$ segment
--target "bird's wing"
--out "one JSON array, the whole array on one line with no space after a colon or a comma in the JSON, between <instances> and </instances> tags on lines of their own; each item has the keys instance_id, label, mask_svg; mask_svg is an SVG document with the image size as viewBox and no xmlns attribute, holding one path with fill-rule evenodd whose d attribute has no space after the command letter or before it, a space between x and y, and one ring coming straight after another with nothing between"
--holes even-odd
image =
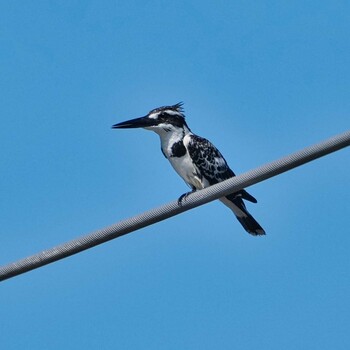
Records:
<instances>
[{"instance_id":1,"label":"bird's wing","mask_svg":"<svg viewBox=\"0 0 350 350\"><path fill-rule=\"evenodd\" d=\"M193 162L198 169L200 176L204 177L209 183L211 185L215 184L235 176L235 174L229 167L225 159L220 152L211 142L206 139L193 134L191 137L187 147L190 156ZM239 197L257 204L257 200L245 190L243 189L230 196Z\"/></svg>"},{"instance_id":2,"label":"bird's wing","mask_svg":"<svg viewBox=\"0 0 350 350\"><path fill-rule=\"evenodd\" d=\"M194 164L198 169L201 176L202 176L212 185L232 177L236 175L234 173L229 167L226 161L222 155L216 147L209 141L204 138L198 136L193 134L190 138L187 148L190 156Z\"/></svg>"}]
</instances>

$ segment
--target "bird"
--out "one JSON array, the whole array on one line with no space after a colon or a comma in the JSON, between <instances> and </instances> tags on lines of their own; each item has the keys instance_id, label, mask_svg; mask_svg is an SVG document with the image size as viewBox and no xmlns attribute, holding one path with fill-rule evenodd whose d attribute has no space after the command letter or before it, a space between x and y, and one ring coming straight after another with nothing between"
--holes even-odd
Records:
<instances>
[{"instance_id":1,"label":"bird","mask_svg":"<svg viewBox=\"0 0 350 350\"><path fill-rule=\"evenodd\" d=\"M189 194L196 191L210 186L235 176L235 173L231 170L222 154L210 141L193 133L187 124L184 113L183 102L172 105L159 107L151 110L146 116L125 121L113 125L112 129L118 129L141 128L155 132L159 135L161 143L161 150L166 159L170 162L174 169L192 190L180 196L177 202L180 206ZM246 231L253 236L258 236L265 235L265 231L249 212L243 200L249 201L257 204L257 200L245 190L243 189L218 199L224 204L232 210L238 220Z\"/></svg>"}]
</instances>

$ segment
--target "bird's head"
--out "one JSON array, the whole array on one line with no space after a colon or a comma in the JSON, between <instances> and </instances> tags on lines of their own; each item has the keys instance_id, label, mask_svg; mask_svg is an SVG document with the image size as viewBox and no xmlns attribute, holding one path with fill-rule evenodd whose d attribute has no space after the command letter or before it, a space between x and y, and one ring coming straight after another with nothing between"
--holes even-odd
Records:
<instances>
[{"instance_id":1,"label":"bird's head","mask_svg":"<svg viewBox=\"0 0 350 350\"><path fill-rule=\"evenodd\" d=\"M160 135L170 132L174 132L182 130L189 130L188 126L187 126L183 112L182 103L178 103L171 106L165 106L154 109L149 112L146 116L130 120L113 125L112 128L118 129L127 128L142 128L153 131Z\"/></svg>"}]
</instances>

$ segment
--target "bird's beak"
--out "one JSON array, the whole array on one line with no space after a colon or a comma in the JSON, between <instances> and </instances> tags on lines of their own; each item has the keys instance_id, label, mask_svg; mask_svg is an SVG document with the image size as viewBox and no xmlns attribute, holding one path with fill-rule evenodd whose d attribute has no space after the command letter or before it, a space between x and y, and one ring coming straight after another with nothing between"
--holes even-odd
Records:
<instances>
[{"instance_id":1,"label":"bird's beak","mask_svg":"<svg viewBox=\"0 0 350 350\"><path fill-rule=\"evenodd\" d=\"M156 125L155 120L146 116L147 117L143 117L130 120L124 122L118 123L112 126L113 129L130 128L143 128L152 126Z\"/></svg>"}]
</instances>

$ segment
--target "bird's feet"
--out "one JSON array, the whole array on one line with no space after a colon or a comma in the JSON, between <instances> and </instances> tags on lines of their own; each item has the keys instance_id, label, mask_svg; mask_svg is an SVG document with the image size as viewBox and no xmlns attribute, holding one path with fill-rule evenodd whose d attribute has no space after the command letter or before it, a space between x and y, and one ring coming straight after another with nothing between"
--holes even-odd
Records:
<instances>
[{"instance_id":1,"label":"bird's feet","mask_svg":"<svg viewBox=\"0 0 350 350\"><path fill-rule=\"evenodd\" d=\"M193 191L187 192L185 193L180 196L178 200L178 205L181 206L182 206L183 201L186 200L187 196L196 191L196 189L191 190Z\"/></svg>"}]
</instances>

